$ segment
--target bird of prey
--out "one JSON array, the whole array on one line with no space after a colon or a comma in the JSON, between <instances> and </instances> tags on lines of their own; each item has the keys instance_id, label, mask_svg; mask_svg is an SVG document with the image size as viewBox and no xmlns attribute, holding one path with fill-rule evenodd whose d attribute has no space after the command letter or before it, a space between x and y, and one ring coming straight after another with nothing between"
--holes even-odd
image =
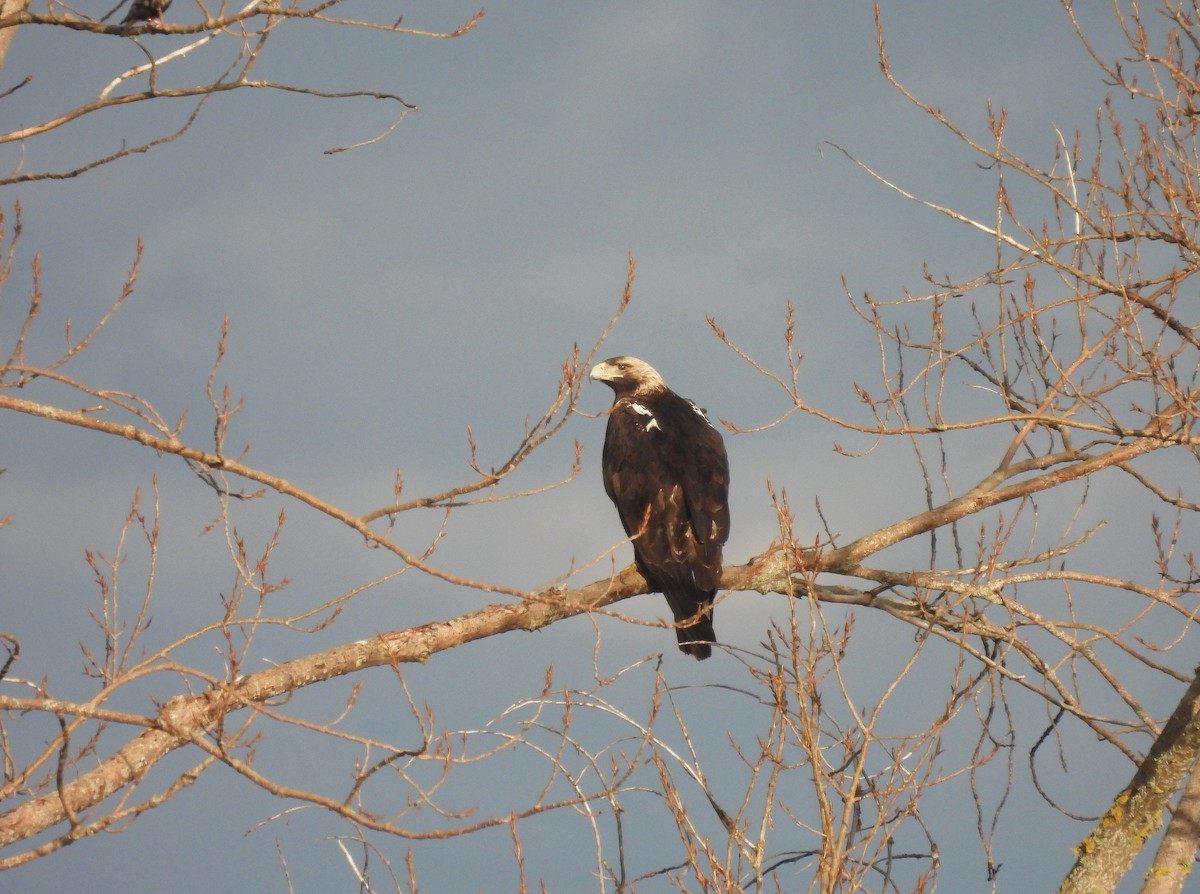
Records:
<instances>
[{"instance_id":1,"label":"bird of prey","mask_svg":"<svg viewBox=\"0 0 1200 894\"><path fill-rule=\"evenodd\" d=\"M663 593L673 613L680 650L700 660L707 658L716 639L712 621L712 606L722 572L722 549L731 529L728 503L729 467L723 440L702 409L669 389L657 371L642 360L619 355L595 365L589 378L606 383L614 392L614 404L609 414L602 458L604 488L616 507L626 534L631 538L638 567L653 589Z\"/></svg>"},{"instance_id":2,"label":"bird of prey","mask_svg":"<svg viewBox=\"0 0 1200 894\"><path fill-rule=\"evenodd\" d=\"M171 4L172 0L133 0L129 11L123 21L123 25L134 27L139 23L144 22L148 27L155 28L163 26L162 15Z\"/></svg>"}]
</instances>

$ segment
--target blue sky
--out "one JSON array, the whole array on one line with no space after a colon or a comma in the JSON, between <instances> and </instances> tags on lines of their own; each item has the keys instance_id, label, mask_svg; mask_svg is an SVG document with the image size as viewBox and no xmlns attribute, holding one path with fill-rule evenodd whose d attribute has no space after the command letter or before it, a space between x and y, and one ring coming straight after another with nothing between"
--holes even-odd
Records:
<instances>
[{"instance_id":1,"label":"blue sky","mask_svg":"<svg viewBox=\"0 0 1200 894\"><path fill-rule=\"evenodd\" d=\"M472 426L485 463L501 462L554 393L560 364L576 344L588 349L618 305L631 253L638 265L633 302L600 355L635 354L654 364L676 390L739 426L761 425L785 409L777 392L711 335L706 318L779 370L786 302L796 305L804 391L812 403L856 413L851 383L877 376L874 334L851 312L843 286L883 298L922 291L922 265L962 278L984 270L994 250L990 240L897 197L828 145L836 143L914 193L986 218L996 184L953 139L908 103L879 74L872 4L602 3L497 2L470 34L451 42L297 24L274 37L257 75L323 88L392 90L421 107L381 144L331 156L321 150L369 138L390 124L393 107L249 91L217 98L181 140L72 180L8 188L2 204L22 203L21 271L2 297L0 331L11 334L24 311L31 254L40 252L44 308L34 345L46 357L59 346L65 317L79 330L107 308L144 240L136 294L71 372L94 385L139 393L169 418L191 413L185 436L207 445L205 383L224 316L230 319L229 350L219 377L246 401L230 440L253 444L248 460L355 512L386 505L397 465L412 496L468 478L466 428ZM83 550L110 553L133 492L159 475L167 537L158 577L156 624L166 635L210 619L227 577L218 538L199 536L216 507L180 463L83 432L10 418L1 431L0 514L17 517L0 538L3 611L26 646L19 672L75 697L89 690L75 673L94 595ZM1058 5L1028 1L883 3L892 69L907 86L986 140L986 100L1009 108L1009 143L1050 165L1057 135L1091 127L1105 90ZM129 830L7 874L5 890L150 890L283 890L270 835L283 839L300 891L354 889L324 824L298 817L289 829L242 834L280 807L220 774ZM802 418L758 436L727 436L734 476L731 562L764 550L776 530L765 481L789 489L801 531L818 532L815 498L836 530L852 535L923 509L921 482L900 450L854 461L832 451L846 436ZM570 465L573 437L584 444L580 479L537 500L459 513L438 559L453 572L533 587L612 546L621 530L598 482L603 421L579 417L516 478L521 485L555 481ZM579 619L530 637L500 637L412 671L412 685L437 703L446 725L480 726L539 685L547 663L556 663L562 685L588 685L592 627ZM6 101L5 130L92 96L141 54L127 39L24 28L3 68L3 87L31 72L35 82ZM276 566L301 602L316 602L392 567L350 534L293 506ZM64 166L180 125L191 107L163 101L95 118L0 153L0 163L32 170ZM408 577L360 600L329 643L475 609L487 599ZM612 623L613 666L663 648L672 682L719 681L721 663L683 664L661 629ZM1049 823L1063 838L1005 876L1056 883L1081 832L1031 800L1028 826ZM717 610L721 638L751 648L781 604L739 593ZM463 868L450 849L421 851L428 890L487 890L495 880L484 867ZM476 12L473 2L396 5L411 28L450 30ZM244 530L261 542L283 503L273 499L238 510ZM978 861L946 862L945 887L983 890ZM163 78L218 66L206 48ZM583 410L603 411L611 395L598 385L584 391ZM878 647L897 631L867 624L860 635ZM652 620L663 609L646 596L629 613ZM362 3L362 17L393 18L391 4ZM436 519L401 522L417 543ZM1097 17L1097 44L1112 47L1113 25ZM198 11L178 0L168 18L191 22ZM172 47L184 38L146 36L148 48ZM307 646L281 640L276 660ZM480 668L503 686L479 688Z\"/></svg>"}]
</instances>

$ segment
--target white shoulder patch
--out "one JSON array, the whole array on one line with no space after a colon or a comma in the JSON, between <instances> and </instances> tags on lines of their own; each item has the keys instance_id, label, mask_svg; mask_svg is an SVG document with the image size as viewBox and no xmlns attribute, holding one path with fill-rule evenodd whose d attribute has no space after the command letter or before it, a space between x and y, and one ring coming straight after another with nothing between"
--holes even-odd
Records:
<instances>
[{"instance_id":1,"label":"white shoulder patch","mask_svg":"<svg viewBox=\"0 0 1200 894\"><path fill-rule=\"evenodd\" d=\"M644 431L648 432L656 429L661 431L658 421L651 411L646 407L639 403L630 401L628 405L633 411L640 415L648 418L644 425Z\"/></svg>"}]
</instances>

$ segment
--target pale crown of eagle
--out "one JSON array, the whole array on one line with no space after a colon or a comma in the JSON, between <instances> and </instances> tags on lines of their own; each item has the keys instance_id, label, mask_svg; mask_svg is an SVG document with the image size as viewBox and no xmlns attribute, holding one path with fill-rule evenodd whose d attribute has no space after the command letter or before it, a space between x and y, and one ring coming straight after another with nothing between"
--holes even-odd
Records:
<instances>
[{"instance_id":1,"label":"pale crown of eagle","mask_svg":"<svg viewBox=\"0 0 1200 894\"><path fill-rule=\"evenodd\" d=\"M632 539L637 565L653 589L663 593L673 613L680 650L699 659L709 658L715 637L711 609L722 573L722 548L731 530L728 503L729 467L722 437L699 407L669 389L658 372L642 360L622 355L599 363L590 371L590 378L603 382L614 390L614 403L609 415L602 457L604 488L617 509L625 532Z\"/></svg>"}]
</instances>

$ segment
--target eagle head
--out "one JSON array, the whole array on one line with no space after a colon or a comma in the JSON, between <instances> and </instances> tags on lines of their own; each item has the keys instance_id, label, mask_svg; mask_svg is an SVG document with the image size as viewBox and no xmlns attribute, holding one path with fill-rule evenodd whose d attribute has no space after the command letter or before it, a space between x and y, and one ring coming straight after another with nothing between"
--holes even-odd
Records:
<instances>
[{"instance_id":1,"label":"eagle head","mask_svg":"<svg viewBox=\"0 0 1200 894\"><path fill-rule=\"evenodd\" d=\"M644 395L654 391L665 390L666 386L660 374L646 362L630 356L619 356L610 358L595 365L590 372L591 379L603 382L612 388L617 398Z\"/></svg>"}]
</instances>

